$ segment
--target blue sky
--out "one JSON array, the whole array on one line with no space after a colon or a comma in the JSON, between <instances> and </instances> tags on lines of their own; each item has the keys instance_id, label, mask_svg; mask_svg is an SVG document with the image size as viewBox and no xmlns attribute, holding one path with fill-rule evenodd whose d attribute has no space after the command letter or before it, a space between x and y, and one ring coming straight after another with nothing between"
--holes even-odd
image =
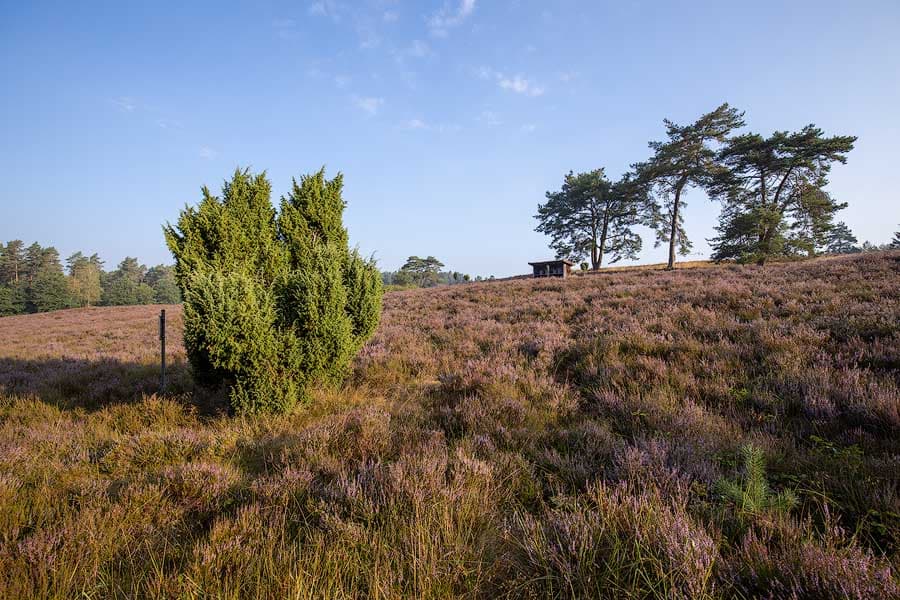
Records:
<instances>
[{"instance_id":1,"label":"blue sky","mask_svg":"<svg viewBox=\"0 0 900 600\"><path fill-rule=\"evenodd\" d=\"M527 261L552 255L532 216L547 189L557 189L566 171L604 167L612 178L648 155L647 142L663 136L663 117L685 123L725 101L746 111L748 129L764 133L816 123L828 133L860 136L847 165L834 167L830 191L851 206L841 216L862 240L885 243L900 224L900 152L900 2L855 2L618 2L443 0L425 3L399 0L259 2L0 2L0 159L6 171L0 183L0 240L21 239L55 245L65 256L75 250L100 253L110 267L129 254L148 264L171 261L159 228L186 204L198 202L203 183L216 191L237 165L268 170L277 199L295 176L321 167L345 173L346 222L353 242L387 269L396 269L409 254L435 255L456 271L499 276L526 272ZM699 191L689 192L686 224L698 257L706 255L719 209ZM661 262L666 254L647 232L641 262Z\"/></svg>"}]
</instances>

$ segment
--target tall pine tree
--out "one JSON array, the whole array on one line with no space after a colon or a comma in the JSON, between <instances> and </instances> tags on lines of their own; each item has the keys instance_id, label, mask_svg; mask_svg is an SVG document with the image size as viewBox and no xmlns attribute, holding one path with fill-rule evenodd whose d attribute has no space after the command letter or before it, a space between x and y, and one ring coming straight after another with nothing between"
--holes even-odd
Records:
<instances>
[{"instance_id":1,"label":"tall pine tree","mask_svg":"<svg viewBox=\"0 0 900 600\"><path fill-rule=\"evenodd\" d=\"M10 285L18 284L22 273L25 258L24 251L24 243L20 240L11 240L7 244L3 251L2 261L0 261L0 282Z\"/></svg>"},{"instance_id":2,"label":"tall pine tree","mask_svg":"<svg viewBox=\"0 0 900 600\"><path fill-rule=\"evenodd\" d=\"M797 254L797 249L816 244L816 239L804 238L802 231L810 231L809 223L825 232L835 212L846 206L836 201L824 191L832 164L836 162L844 163L856 140L853 136L825 137L822 130L811 124L798 132L776 132L767 138L753 132L730 139L718 155L722 166L711 188L711 194L724 203L717 235L712 241L714 260L732 259L761 265L772 258Z\"/></svg>"},{"instance_id":3,"label":"tall pine tree","mask_svg":"<svg viewBox=\"0 0 900 600\"><path fill-rule=\"evenodd\" d=\"M645 162L634 165L640 179L654 187L657 198L654 203L649 222L657 234L657 246L664 243L668 245L667 269L674 269L676 253L686 255L691 250L691 244L684 228L683 209L685 205L683 195L689 186L708 187L719 168L716 162L716 152L711 144L725 142L730 132L744 125L743 113L725 103L711 112L702 116L695 122L684 127L665 119L667 141L648 143L655 154Z\"/></svg>"}]
</instances>

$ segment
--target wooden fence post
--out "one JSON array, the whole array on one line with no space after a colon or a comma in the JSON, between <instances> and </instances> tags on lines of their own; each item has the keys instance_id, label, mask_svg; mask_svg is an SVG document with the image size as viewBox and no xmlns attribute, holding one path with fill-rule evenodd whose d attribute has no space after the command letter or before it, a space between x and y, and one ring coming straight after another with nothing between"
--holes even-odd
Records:
<instances>
[{"instance_id":1,"label":"wooden fence post","mask_svg":"<svg viewBox=\"0 0 900 600\"><path fill-rule=\"evenodd\" d=\"M162 309L159 316L159 337L161 345L161 355L160 390L160 394L164 393L166 378L166 313L165 309Z\"/></svg>"}]
</instances>

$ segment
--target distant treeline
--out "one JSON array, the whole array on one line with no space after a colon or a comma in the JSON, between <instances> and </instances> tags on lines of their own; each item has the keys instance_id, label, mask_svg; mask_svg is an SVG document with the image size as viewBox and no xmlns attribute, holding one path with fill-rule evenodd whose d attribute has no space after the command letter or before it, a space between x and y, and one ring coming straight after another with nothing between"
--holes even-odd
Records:
<instances>
[{"instance_id":1,"label":"distant treeline","mask_svg":"<svg viewBox=\"0 0 900 600\"><path fill-rule=\"evenodd\" d=\"M50 311L58 309L96 305L128 305L158 303L176 303L181 301L172 266L160 265L148 268L133 257L126 257L114 271L104 271L104 263L97 254L86 256L79 251L68 257L64 266L55 247L43 247L36 242L27 247L21 240L13 240L5 244L0 243L0 316Z\"/></svg>"},{"instance_id":2,"label":"distant treeline","mask_svg":"<svg viewBox=\"0 0 900 600\"><path fill-rule=\"evenodd\" d=\"M396 271L385 271L381 273L382 281L385 286L408 288L417 287L431 287L439 285L450 285L466 283L473 280L481 281L483 277L477 276L473 279L470 275L455 271L441 271L445 265L439 260L432 256L421 258L417 256L410 256L402 267Z\"/></svg>"}]
</instances>

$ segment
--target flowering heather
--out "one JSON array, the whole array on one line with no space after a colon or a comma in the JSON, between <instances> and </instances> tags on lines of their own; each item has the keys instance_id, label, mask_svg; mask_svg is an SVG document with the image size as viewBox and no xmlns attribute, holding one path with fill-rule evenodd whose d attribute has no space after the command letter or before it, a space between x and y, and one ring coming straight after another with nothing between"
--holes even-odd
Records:
<instances>
[{"instance_id":1,"label":"flowering heather","mask_svg":"<svg viewBox=\"0 0 900 600\"><path fill-rule=\"evenodd\" d=\"M351 375L341 388L316 388L312 404L287 416L230 417L221 398L192 387L180 338L180 308L168 306L170 381L165 394L158 394L156 307L92 308L0 319L0 598L283 598L354 597L897 598L900 588L900 252L889 252L766 266L710 266L670 272L648 269L621 270L558 280L520 279L387 293L379 332L358 355ZM719 482L743 478L742 448L750 444L765 453L766 481L774 494L791 489L799 503L785 514L746 515L719 491Z\"/></svg>"}]
</instances>

